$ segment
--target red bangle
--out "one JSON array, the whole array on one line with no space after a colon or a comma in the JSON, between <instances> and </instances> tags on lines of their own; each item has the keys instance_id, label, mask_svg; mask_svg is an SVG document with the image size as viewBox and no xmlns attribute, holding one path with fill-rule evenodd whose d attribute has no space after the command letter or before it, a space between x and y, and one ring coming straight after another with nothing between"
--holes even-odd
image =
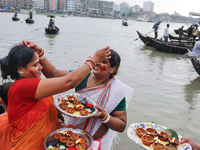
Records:
<instances>
[{"instance_id":1,"label":"red bangle","mask_svg":"<svg viewBox=\"0 0 200 150\"><path fill-rule=\"evenodd\" d=\"M94 63L95 62L90 59L86 60L87 63L88 61L92 62L94 66L93 69L95 68L96 64Z\"/></svg>"}]
</instances>

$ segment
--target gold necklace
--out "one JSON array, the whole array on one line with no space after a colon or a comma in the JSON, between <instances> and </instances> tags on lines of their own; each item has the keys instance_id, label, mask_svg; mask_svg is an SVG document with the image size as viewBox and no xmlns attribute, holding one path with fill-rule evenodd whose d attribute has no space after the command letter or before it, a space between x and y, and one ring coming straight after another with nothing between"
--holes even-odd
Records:
<instances>
[{"instance_id":1,"label":"gold necklace","mask_svg":"<svg viewBox=\"0 0 200 150\"><path fill-rule=\"evenodd\" d=\"M92 81L96 84L98 85L102 85L106 84L109 80L109 79L104 83L101 84L96 82L94 78L94 74L92 77Z\"/></svg>"}]
</instances>

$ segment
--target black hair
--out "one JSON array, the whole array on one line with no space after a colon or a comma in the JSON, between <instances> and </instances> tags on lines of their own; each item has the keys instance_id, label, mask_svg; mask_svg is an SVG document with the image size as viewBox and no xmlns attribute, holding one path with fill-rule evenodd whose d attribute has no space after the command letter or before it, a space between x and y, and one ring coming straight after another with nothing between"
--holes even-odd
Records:
<instances>
[{"instance_id":1,"label":"black hair","mask_svg":"<svg viewBox=\"0 0 200 150\"><path fill-rule=\"evenodd\" d=\"M19 46L14 46L10 51L8 55L0 60L1 70L1 75L3 79L8 79L10 77L12 80L16 80L20 78L19 77L18 69L21 65L21 67L26 68L27 64L30 63L34 56L34 52L35 53L33 49L27 47L22 45L17 45Z\"/></svg>"},{"instance_id":2,"label":"black hair","mask_svg":"<svg viewBox=\"0 0 200 150\"><path fill-rule=\"evenodd\" d=\"M119 66L120 66L121 59L118 53L115 51L111 49L110 50L111 54L111 58L109 59L110 65L110 67L115 67L116 65L116 69L115 72L111 74L109 78L112 78L117 74Z\"/></svg>"},{"instance_id":3,"label":"black hair","mask_svg":"<svg viewBox=\"0 0 200 150\"><path fill-rule=\"evenodd\" d=\"M0 85L0 96L1 98L4 102L7 107L8 103L8 98L7 100L8 91L13 82L7 82L2 85Z\"/></svg>"}]
</instances>

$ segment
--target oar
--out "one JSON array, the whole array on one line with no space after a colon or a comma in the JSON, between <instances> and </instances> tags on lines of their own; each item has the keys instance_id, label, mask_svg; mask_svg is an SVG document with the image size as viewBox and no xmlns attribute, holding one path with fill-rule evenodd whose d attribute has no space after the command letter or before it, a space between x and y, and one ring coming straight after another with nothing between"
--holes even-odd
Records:
<instances>
[{"instance_id":1,"label":"oar","mask_svg":"<svg viewBox=\"0 0 200 150\"><path fill-rule=\"evenodd\" d=\"M183 55L180 57L178 58L180 59L186 57L188 54L188 57L191 52L188 48L187 50L189 51L187 52Z\"/></svg>"},{"instance_id":2,"label":"oar","mask_svg":"<svg viewBox=\"0 0 200 150\"><path fill-rule=\"evenodd\" d=\"M25 19L20 22L21 24L24 20L25 22Z\"/></svg>"},{"instance_id":3,"label":"oar","mask_svg":"<svg viewBox=\"0 0 200 150\"><path fill-rule=\"evenodd\" d=\"M154 30L151 31L145 34L145 36L150 33L154 31ZM139 38L139 37L134 40L135 41L139 39Z\"/></svg>"},{"instance_id":4,"label":"oar","mask_svg":"<svg viewBox=\"0 0 200 150\"><path fill-rule=\"evenodd\" d=\"M40 27L42 28L38 28L34 30L28 32L38 31L37 30L45 28L46 27Z\"/></svg>"}]
</instances>

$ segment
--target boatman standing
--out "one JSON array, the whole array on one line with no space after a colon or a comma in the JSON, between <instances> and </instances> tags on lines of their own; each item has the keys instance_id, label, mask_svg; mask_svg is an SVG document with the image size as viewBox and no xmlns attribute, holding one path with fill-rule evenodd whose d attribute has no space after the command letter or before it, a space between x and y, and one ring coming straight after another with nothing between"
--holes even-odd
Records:
<instances>
[{"instance_id":1,"label":"boatman standing","mask_svg":"<svg viewBox=\"0 0 200 150\"><path fill-rule=\"evenodd\" d=\"M168 44L169 30L169 26L171 25L167 24L167 26L164 30L164 43L167 44Z\"/></svg>"}]
</instances>

